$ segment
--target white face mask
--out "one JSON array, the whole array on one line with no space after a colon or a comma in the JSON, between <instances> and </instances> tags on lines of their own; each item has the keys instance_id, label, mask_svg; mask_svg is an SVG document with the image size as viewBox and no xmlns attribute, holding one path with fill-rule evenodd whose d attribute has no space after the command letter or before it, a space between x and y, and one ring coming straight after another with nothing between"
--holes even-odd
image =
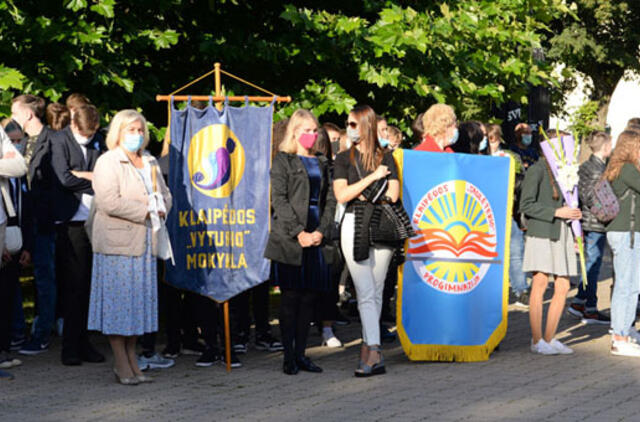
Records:
<instances>
[{"instance_id":1,"label":"white face mask","mask_svg":"<svg viewBox=\"0 0 640 422\"><path fill-rule=\"evenodd\" d=\"M91 138L86 137L81 135L74 132L72 132L75 139L80 145L85 146L91 141Z\"/></svg>"},{"instance_id":2,"label":"white face mask","mask_svg":"<svg viewBox=\"0 0 640 422\"><path fill-rule=\"evenodd\" d=\"M356 144L360 142L360 133L358 129L353 129L349 127L346 132L347 136L351 141L352 143Z\"/></svg>"}]
</instances>

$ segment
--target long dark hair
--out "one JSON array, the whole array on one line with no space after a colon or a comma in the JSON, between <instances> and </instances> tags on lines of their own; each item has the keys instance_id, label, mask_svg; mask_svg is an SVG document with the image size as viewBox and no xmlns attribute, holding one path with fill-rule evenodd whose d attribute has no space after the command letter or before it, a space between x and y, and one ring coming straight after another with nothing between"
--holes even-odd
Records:
<instances>
[{"instance_id":1,"label":"long dark hair","mask_svg":"<svg viewBox=\"0 0 640 422\"><path fill-rule=\"evenodd\" d=\"M459 124L459 138L457 142L450 147L457 153L481 154L484 152L479 151L479 145L484 137L481 127L481 123L476 121L467 121Z\"/></svg>"},{"instance_id":2,"label":"long dark hair","mask_svg":"<svg viewBox=\"0 0 640 422\"><path fill-rule=\"evenodd\" d=\"M366 105L361 105L356 107L350 112L357 122L360 134L360 145L364 146L361 150L361 159L363 166L366 171L374 171L382 161L384 152L378 141L376 112L370 106ZM351 146L350 155L350 159L353 165L355 162L355 156L356 144Z\"/></svg>"}]
</instances>

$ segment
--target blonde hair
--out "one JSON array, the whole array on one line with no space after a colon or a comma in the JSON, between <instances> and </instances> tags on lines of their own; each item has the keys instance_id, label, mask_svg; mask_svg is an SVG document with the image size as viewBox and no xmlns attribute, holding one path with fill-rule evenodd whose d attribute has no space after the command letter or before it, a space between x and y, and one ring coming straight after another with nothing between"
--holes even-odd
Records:
<instances>
[{"instance_id":1,"label":"blonde hair","mask_svg":"<svg viewBox=\"0 0 640 422\"><path fill-rule=\"evenodd\" d=\"M422 118L424 133L432 137L442 134L451 125L456 123L457 119L453 108L446 104L434 104L425 112Z\"/></svg>"},{"instance_id":2,"label":"blonde hair","mask_svg":"<svg viewBox=\"0 0 640 422\"><path fill-rule=\"evenodd\" d=\"M117 113L110 122L109 129L106 139L106 144L108 149L111 150L117 147L121 140L123 130L135 121L141 121L143 128L143 135L144 141L141 150L144 150L147 146L149 142L149 134L146 120L143 115L135 110L128 109L126 110L122 110Z\"/></svg>"},{"instance_id":3,"label":"blonde hair","mask_svg":"<svg viewBox=\"0 0 640 422\"><path fill-rule=\"evenodd\" d=\"M485 127L487 131L487 137L497 139L501 142L503 141L503 132L501 126L496 124L491 124Z\"/></svg>"},{"instance_id":4,"label":"blonde hair","mask_svg":"<svg viewBox=\"0 0 640 422\"><path fill-rule=\"evenodd\" d=\"M287 125L284 137L279 147L279 151L294 154L297 152L298 144L294 134L297 129L301 126L303 122L310 120L312 121L319 127L318 119L309 111L304 109L297 109L290 118Z\"/></svg>"}]
</instances>

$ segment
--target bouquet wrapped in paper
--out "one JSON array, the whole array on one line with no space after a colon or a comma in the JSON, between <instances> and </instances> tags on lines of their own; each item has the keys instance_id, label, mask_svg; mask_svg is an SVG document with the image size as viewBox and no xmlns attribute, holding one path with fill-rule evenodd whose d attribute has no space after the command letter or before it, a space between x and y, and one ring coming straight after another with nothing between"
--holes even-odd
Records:
<instances>
[{"instance_id":1,"label":"bouquet wrapped in paper","mask_svg":"<svg viewBox=\"0 0 640 422\"><path fill-rule=\"evenodd\" d=\"M579 178L578 174L579 166L578 158L579 156L579 141L575 140L573 136L568 135L562 136L557 132L555 137L550 139L541 127L541 132L546 140L540 144L542 151L561 190L565 203L572 208L579 208L578 186ZM584 248L583 233L580 220L572 220L570 223L578 248L583 284L585 287L587 281Z\"/></svg>"}]
</instances>

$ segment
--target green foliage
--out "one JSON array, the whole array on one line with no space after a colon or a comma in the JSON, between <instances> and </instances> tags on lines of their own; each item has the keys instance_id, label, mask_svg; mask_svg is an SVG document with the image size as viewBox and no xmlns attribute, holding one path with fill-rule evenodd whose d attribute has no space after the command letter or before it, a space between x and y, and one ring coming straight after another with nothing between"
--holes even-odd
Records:
<instances>
[{"instance_id":1,"label":"green foliage","mask_svg":"<svg viewBox=\"0 0 640 422\"><path fill-rule=\"evenodd\" d=\"M591 81L590 98L599 104L598 119L603 124L606 110L612 94L619 80L627 70L640 71L639 47L640 43L640 2L636 0L618 1L574 0L571 7L575 13L575 19L557 21L552 25L553 35L549 40L549 58L567 65L564 73L565 81L561 91L567 91L575 86L576 71L589 77Z\"/></svg>"},{"instance_id":2,"label":"green foliage","mask_svg":"<svg viewBox=\"0 0 640 422\"><path fill-rule=\"evenodd\" d=\"M134 87L143 85L158 51L177 44L178 34L169 28L162 15L162 10L173 6L171 1L155 1L117 2L113 0L68 0L63 2L64 8L54 2L28 2L19 6L11 1L0 3L0 32L2 39L0 46L0 61L5 65L0 68L0 89L13 89L13 93L1 97L2 107L0 113L7 113L7 100L17 92L22 91L40 95L51 101L57 101L70 92L84 92L106 113L120 108L136 106L150 99L150 91L135 92ZM3 83L8 79L11 85L7 87ZM155 13L146 13L153 8ZM13 69L13 74L5 69Z\"/></svg>"},{"instance_id":3,"label":"green foliage","mask_svg":"<svg viewBox=\"0 0 640 422\"><path fill-rule=\"evenodd\" d=\"M273 0L180 1L176 0L66 0L62 2L0 2L0 83L2 104L19 91L36 93L56 102L72 92L84 92L107 116L122 108L139 108L159 127L166 125L166 105L154 102L155 94L168 93L212 68L214 61L220 61L225 69L281 95L292 95L294 103L278 108L277 118L287 117L298 107L308 108L324 120L344 121L344 115L357 103L368 103L402 129L407 129L414 117L435 102L452 103L461 119L489 119L491 106L509 100L524 101L530 85L557 84L551 75L549 64L539 63L532 58L533 49L547 43L553 23L564 20L570 12L563 0L467 0L454 2L393 0L361 0L356 2L291 0L288 4ZM225 77L225 91L251 95L254 91ZM212 77L187 90L189 94L212 92Z\"/></svg>"},{"instance_id":4,"label":"green foliage","mask_svg":"<svg viewBox=\"0 0 640 422\"><path fill-rule=\"evenodd\" d=\"M587 101L574 112L571 117L570 129L577 139L583 140L590 133L595 130L604 130L604 127L597 122L598 117L599 103L596 101Z\"/></svg>"},{"instance_id":5,"label":"green foliage","mask_svg":"<svg viewBox=\"0 0 640 422\"><path fill-rule=\"evenodd\" d=\"M353 87L346 90L359 102L369 102L379 111L392 117L405 129L411 118L435 102L445 102L453 105L463 119L474 118L488 119L491 103L502 103L508 100L525 101L529 86L553 82L548 65L535 62L532 57L532 48L539 47L551 21L565 15L568 10L562 1L527 1L498 0L494 1L469 1L441 4L436 8L419 9L392 4L381 9L373 19L356 18L334 13L287 6L281 16L304 35L298 41L296 55L308 55L308 62L318 58L326 43L339 51L331 58L346 65Z\"/></svg>"}]
</instances>

